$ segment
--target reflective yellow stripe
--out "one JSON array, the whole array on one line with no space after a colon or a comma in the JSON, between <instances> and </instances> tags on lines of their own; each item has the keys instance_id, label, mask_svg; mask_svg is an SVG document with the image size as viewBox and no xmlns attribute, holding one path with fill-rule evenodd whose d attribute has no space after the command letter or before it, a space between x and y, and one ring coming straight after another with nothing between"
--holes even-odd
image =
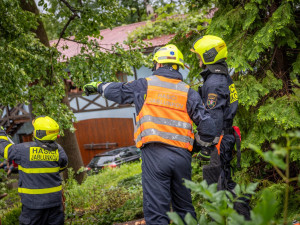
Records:
<instances>
[{"instance_id":1,"label":"reflective yellow stripe","mask_svg":"<svg viewBox=\"0 0 300 225\"><path fill-rule=\"evenodd\" d=\"M62 186L61 185L59 186L50 188L38 189L34 189L22 188L18 188L18 192L20 193L27 194L45 194L57 192L62 190Z\"/></svg>"},{"instance_id":2,"label":"reflective yellow stripe","mask_svg":"<svg viewBox=\"0 0 300 225\"><path fill-rule=\"evenodd\" d=\"M18 170L20 170L24 172L25 173L52 173L59 172L60 168L60 167L44 168L23 168L23 167L19 165L18 168Z\"/></svg>"},{"instance_id":3,"label":"reflective yellow stripe","mask_svg":"<svg viewBox=\"0 0 300 225\"><path fill-rule=\"evenodd\" d=\"M61 168L60 169L60 170L64 170L66 167L67 169L68 163L65 167Z\"/></svg>"},{"instance_id":4,"label":"reflective yellow stripe","mask_svg":"<svg viewBox=\"0 0 300 225\"><path fill-rule=\"evenodd\" d=\"M4 139L4 140L8 141L8 138L5 136L0 136L0 139Z\"/></svg>"},{"instance_id":5,"label":"reflective yellow stripe","mask_svg":"<svg viewBox=\"0 0 300 225\"><path fill-rule=\"evenodd\" d=\"M12 144L8 144L5 148L4 151L4 158L7 159L8 159L8 150L11 145L12 147Z\"/></svg>"}]
</instances>

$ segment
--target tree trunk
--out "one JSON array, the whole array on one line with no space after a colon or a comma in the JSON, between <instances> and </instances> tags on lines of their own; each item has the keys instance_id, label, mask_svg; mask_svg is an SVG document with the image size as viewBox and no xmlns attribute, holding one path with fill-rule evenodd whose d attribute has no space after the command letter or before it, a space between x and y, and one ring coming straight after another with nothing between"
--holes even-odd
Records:
<instances>
[{"instance_id":1,"label":"tree trunk","mask_svg":"<svg viewBox=\"0 0 300 225\"><path fill-rule=\"evenodd\" d=\"M69 164L68 167L72 167L75 172L75 179L76 179L78 183L80 183L84 180L85 172L80 172L82 173L77 174L77 172L80 168L84 166L79 147L75 133L73 133L69 130L64 130L64 135L63 137L58 139L58 143L63 147L67 155L69 160ZM65 104L70 108L70 106L68 96L68 91L69 89L67 85L65 85L66 93L62 101ZM67 179L68 177L67 171L65 172L64 173L64 178Z\"/></svg>"},{"instance_id":2,"label":"tree trunk","mask_svg":"<svg viewBox=\"0 0 300 225\"><path fill-rule=\"evenodd\" d=\"M38 20L39 26L38 25L37 30L32 31L35 33L36 33L37 38L40 39L41 43L43 43L45 46L50 47L50 45L46 31L42 22L39 18ZM20 5L23 10L31 12L35 14L35 15L39 15L39 11L34 0L20 0Z\"/></svg>"},{"instance_id":3,"label":"tree trunk","mask_svg":"<svg viewBox=\"0 0 300 225\"><path fill-rule=\"evenodd\" d=\"M69 130L64 130L64 136L57 141L61 144L65 151L69 159L69 162L68 167L72 167L73 168L75 172L81 167L83 166L83 161L80 152L77 140L75 133L73 133ZM36 33L37 38L45 45L45 46L50 47L50 45L46 31L43 24L41 20L38 20L39 25L37 29L32 32ZM39 11L34 0L20 0L21 5L20 3L22 9L33 13L36 15L39 15ZM84 173L79 173L81 174L76 174L75 179L80 183L82 182L84 175ZM69 108L69 102L67 92L66 95L63 99L62 102L68 106ZM64 173L64 178L66 178L68 173ZM67 86L66 89L67 91Z\"/></svg>"}]
</instances>

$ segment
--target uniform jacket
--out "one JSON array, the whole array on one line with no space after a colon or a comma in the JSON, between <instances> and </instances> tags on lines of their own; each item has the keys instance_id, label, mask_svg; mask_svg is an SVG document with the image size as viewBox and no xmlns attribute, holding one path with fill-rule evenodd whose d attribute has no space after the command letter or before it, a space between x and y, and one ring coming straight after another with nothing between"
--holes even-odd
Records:
<instances>
[{"instance_id":1,"label":"uniform jacket","mask_svg":"<svg viewBox=\"0 0 300 225\"><path fill-rule=\"evenodd\" d=\"M220 136L222 131L226 128L230 128L232 126L233 120L237 110L238 106L238 98L236 90L232 80L228 73L227 64L224 62L218 64L208 65L208 68L200 73L204 80L204 84L199 90L202 100L205 104L206 109L209 111L216 125L217 131L217 136Z\"/></svg>"},{"instance_id":2,"label":"uniform jacket","mask_svg":"<svg viewBox=\"0 0 300 225\"><path fill-rule=\"evenodd\" d=\"M116 102L120 104L130 104L134 103L138 115L144 103L144 100L147 93L147 82L145 78L141 78L132 82L124 83L115 82L109 83L103 83L98 86L98 91L100 94L104 94L104 97L112 101ZM192 120L197 126L198 131L202 141L208 142L212 142L216 134L215 125L209 114L205 108L199 95L195 90L189 89L188 93L187 106L187 111L189 115ZM182 76L179 72L175 70L171 70L168 68L163 67L154 71L153 75L157 75L162 76L169 78L183 80Z\"/></svg>"},{"instance_id":3,"label":"uniform jacket","mask_svg":"<svg viewBox=\"0 0 300 225\"><path fill-rule=\"evenodd\" d=\"M27 207L33 209L51 208L62 204L61 182L61 178L59 174L62 170L66 168L68 161L68 159L62 147L55 142L43 142L37 141L18 144L11 144L7 139L6 133L2 130L0 130L0 155L13 160L18 164L19 174L19 185L18 191L21 197L21 202Z\"/></svg>"}]
</instances>

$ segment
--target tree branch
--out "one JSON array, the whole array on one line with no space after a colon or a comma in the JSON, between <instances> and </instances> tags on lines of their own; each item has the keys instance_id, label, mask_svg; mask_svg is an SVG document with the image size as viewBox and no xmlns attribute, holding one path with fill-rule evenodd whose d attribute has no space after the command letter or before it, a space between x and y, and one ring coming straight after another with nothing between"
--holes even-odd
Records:
<instances>
[{"instance_id":1,"label":"tree branch","mask_svg":"<svg viewBox=\"0 0 300 225\"><path fill-rule=\"evenodd\" d=\"M80 44L87 45L87 43L82 42L74 40L68 38L64 38L62 39L70 41ZM99 45L92 44L92 46L93 46L99 49L103 49L107 51L113 51L110 49L106 48Z\"/></svg>"},{"instance_id":2,"label":"tree branch","mask_svg":"<svg viewBox=\"0 0 300 225\"><path fill-rule=\"evenodd\" d=\"M76 14L72 14L74 15L70 16L69 20L68 20L60 34L60 36L57 42L55 47L57 48L60 41L65 32L71 21L75 19L76 17L80 17Z\"/></svg>"},{"instance_id":3,"label":"tree branch","mask_svg":"<svg viewBox=\"0 0 300 225\"><path fill-rule=\"evenodd\" d=\"M77 14L77 12L81 12L81 10L76 9L69 4L66 0L59 0L62 2L74 13L72 14Z\"/></svg>"}]
</instances>

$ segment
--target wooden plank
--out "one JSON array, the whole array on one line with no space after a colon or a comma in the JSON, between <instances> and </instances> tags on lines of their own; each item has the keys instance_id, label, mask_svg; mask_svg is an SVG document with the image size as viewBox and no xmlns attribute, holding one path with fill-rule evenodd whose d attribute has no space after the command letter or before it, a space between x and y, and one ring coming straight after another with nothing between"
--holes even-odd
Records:
<instances>
[{"instance_id":1,"label":"wooden plank","mask_svg":"<svg viewBox=\"0 0 300 225\"><path fill-rule=\"evenodd\" d=\"M84 149L91 150L107 149L111 149L112 147L116 147L119 145L116 143L110 143L106 142L108 143L98 143L84 144Z\"/></svg>"}]
</instances>

